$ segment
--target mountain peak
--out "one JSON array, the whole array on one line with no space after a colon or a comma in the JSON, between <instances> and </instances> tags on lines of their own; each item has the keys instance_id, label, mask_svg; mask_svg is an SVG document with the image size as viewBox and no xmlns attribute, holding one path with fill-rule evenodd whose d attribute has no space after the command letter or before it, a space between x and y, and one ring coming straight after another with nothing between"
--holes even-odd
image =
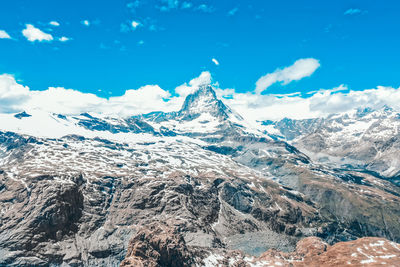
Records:
<instances>
[{"instance_id":1,"label":"mountain peak","mask_svg":"<svg viewBox=\"0 0 400 267\"><path fill-rule=\"evenodd\" d=\"M214 90L211 85L201 85L196 91L191 94L187 96L180 111L179 110L179 115L184 119L191 119L195 118L204 113L208 113L215 117L219 118L224 119L228 118L231 111L222 101L218 99Z\"/></svg>"}]
</instances>

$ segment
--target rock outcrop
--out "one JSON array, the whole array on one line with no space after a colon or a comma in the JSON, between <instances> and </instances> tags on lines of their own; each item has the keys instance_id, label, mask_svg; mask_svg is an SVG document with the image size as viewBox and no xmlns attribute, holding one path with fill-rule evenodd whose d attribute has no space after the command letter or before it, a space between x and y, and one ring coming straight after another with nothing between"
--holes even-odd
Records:
<instances>
[{"instance_id":1,"label":"rock outcrop","mask_svg":"<svg viewBox=\"0 0 400 267\"><path fill-rule=\"evenodd\" d=\"M151 225L147 228L139 231L130 242L127 253L127 255L120 266L146 266L150 267L165 266L178 266L176 267L190 266L195 263L193 255L189 251L183 236L179 229L165 224L160 223Z\"/></svg>"},{"instance_id":2,"label":"rock outcrop","mask_svg":"<svg viewBox=\"0 0 400 267\"><path fill-rule=\"evenodd\" d=\"M315 237L309 237L298 242L296 251L291 253L284 253L274 250L269 250L254 261L262 266L272 266L303 267L318 267L322 266L326 267L347 266L390 266L394 267L400 265L400 244L392 242L386 239L371 237L361 238L353 241L343 242L338 242L331 247L320 239Z\"/></svg>"}]
</instances>

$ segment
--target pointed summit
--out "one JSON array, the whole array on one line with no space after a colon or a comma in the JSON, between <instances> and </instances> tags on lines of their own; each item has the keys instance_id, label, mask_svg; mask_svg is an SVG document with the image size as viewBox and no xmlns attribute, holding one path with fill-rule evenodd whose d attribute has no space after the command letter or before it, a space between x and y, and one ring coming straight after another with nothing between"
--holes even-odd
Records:
<instances>
[{"instance_id":1,"label":"pointed summit","mask_svg":"<svg viewBox=\"0 0 400 267\"><path fill-rule=\"evenodd\" d=\"M230 117L230 114L234 114L233 113L230 108L225 105L222 101L217 98L216 94L211 85L201 85L198 90L191 94L187 96L179 113L180 117L185 120L190 120L194 119L198 117L202 114L207 113L217 118L222 119L226 119Z\"/></svg>"}]
</instances>

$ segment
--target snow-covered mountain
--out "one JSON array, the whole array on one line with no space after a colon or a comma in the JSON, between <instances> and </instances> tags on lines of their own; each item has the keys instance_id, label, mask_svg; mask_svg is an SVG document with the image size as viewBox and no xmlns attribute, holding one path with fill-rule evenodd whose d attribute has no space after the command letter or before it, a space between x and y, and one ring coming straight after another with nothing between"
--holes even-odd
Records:
<instances>
[{"instance_id":1,"label":"snow-covered mountain","mask_svg":"<svg viewBox=\"0 0 400 267\"><path fill-rule=\"evenodd\" d=\"M194 92L194 93L187 96L180 110L176 112L165 113L159 112L155 112L138 116L137 117L147 122L157 129L167 129L181 135L198 136L205 136L219 133L230 130L235 131L241 130L242 131L251 131L260 135L266 136L261 132L248 126L241 116L232 110L216 97L215 92L210 85L204 85Z\"/></svg>"},{"instance_id":2,"label":"snow-covered mountain","mask_svg":"<svg viewBox=\"0 0 400 267\"><path fill-rule=\"evenodd\" d=\"M284 119L276 122L268 121L262 123L268 127L269 132L280 139L287 140L314 160L335 167L349 169L366 171L398 183L400 175L400 160L397 156L400 148L400 114L389 107L386 106L377 110L369 108L359 109L350 112L331 115L326 118L322 118L299 120Z\"/></svg>"},{"instance_id":3,"label":"snow-covered mountain","mask_svg":"<svg viewBox=\"0 0 400 267\"><path fill-rule=\"evenodd\" d=\"M16 114L0 114L0 265L15 266L82 266L118 266L126 256L123 266L171 266L172 262L179 266L201 266L217 264L222 261L253 266L261 266L256 257L272 247L287 252L295 250L295 244L304 237L317 236L330 244L366 236L378 236L400 242L400 188L389 181L354 168L342 170L313 160L296 147L307 129L312 135L312 124L325 125L327 120L332 120L330 129L353 129L350 122L376 119L394 120L390 112L379 115L368 112L343 118L316 119L312 122L292 121L286 128L275 122L266 123L270 132L265 132L265 126L258 128L247 123L242 117L219 100L211 86L203 86L187 97L180 111L168 113L156 112L126 118L113 117L86 113L78 115L52 114L40 111L29 111ZM294 146L272 134L272 130L281 135L287 130L293 134L290 139ZM372 130L369 137L378 138ZM342 124L336 128L335 120Z\"/></svg>"}]
</instances>

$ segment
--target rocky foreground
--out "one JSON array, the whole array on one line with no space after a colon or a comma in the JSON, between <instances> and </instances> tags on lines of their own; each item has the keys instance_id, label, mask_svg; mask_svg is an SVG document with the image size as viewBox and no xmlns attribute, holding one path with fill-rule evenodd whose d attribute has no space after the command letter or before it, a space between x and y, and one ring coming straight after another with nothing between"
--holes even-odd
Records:
<instances>
[{"instance_id":1,"label":"rocky foreground","mask_svg":"<svg viewBox=\"0 0 400 267\"><path fill-rule=\"evenodd\" d=\"M228 266L245 267L260 266L310 267L365 266L390 266L395 267L400 265L400 244L382 238L372 237L361 238L353 241L343 242L339 242L331 246L319 238L315 237L308 237L298 242L294 252L287 253L272 249L268 250L259 257L255 257L243 254L239 251L233 251L215 250L212 252L207 252L197 247L187 246L182 236L178 233L171 232L171 228L153 227L148 228L150 229L139 232L131 242L125 260L121 263L121 267L131 267L135 266L139 267L174 266Z\"/></svg>"}]
</instances>

